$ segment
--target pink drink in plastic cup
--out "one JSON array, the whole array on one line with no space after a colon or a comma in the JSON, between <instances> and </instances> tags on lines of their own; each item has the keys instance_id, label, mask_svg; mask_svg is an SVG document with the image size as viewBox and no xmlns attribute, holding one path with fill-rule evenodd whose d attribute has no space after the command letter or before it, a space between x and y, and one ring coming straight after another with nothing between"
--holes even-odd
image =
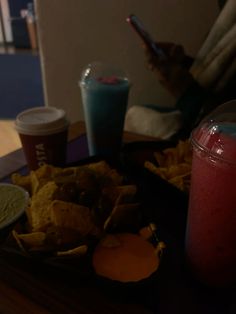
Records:
<instances>
[{"instance_id":1,"label":"pink drink in plastic cup","mask_svg":"<svg viewBox=\"0 0 236 314\"><path fill-rule=\"evenodd\" d=\"M194 276L205 284L217 286L228 285L236 281L236 133L235 124L229 123L206 124L194 131L192 136L193 150L192 175L186 237L186 255L188 264Z\"/></svg>"}]
</instances>

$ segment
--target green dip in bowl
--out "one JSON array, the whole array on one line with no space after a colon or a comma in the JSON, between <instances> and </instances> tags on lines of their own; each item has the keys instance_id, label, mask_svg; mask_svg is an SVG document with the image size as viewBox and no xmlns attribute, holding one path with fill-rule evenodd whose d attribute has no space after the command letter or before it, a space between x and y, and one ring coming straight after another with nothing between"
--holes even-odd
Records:
<instances>
[{"instance_id":1,"label":"green dip in bowl","mask_svg":"<svg viewBox=\"0 0 236 314\"><path fill-rule=\"evenodd\" d=\"M0 183L0 231L2 231L6 228L13 224L15 222L22 216L26 209L29 203L29 195L27 191L20 187L16 185L5 183Z\"/></svg>"}]
</instances>

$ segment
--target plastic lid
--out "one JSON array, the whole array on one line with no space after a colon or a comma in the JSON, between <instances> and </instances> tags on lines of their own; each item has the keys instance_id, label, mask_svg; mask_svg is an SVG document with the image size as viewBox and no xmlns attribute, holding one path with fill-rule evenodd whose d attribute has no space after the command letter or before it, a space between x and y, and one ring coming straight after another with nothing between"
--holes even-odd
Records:
<instances>
[{"instance_id":1,"label":"plastic lid","mask_svg":"<svg viewBox=\"0 0 236 314\"><path fill-rule=\"evenodd\" d=\"M197 128L193 131L192 136L192 140L193 146L211 155L211 156L236 165L236 100L233 100L224 104L220 106L215 110L201 122Z\"/></svg>"},{"instance_id":2,"label":"plastic lid","mask_svg":"<svg viewBox=\"0 0 236 314\"><path fill-rule=\"evenodd\" d=\"M120 80L124 80L129 81L127 73L123 70L121 69L117 66L111 64L107 64L100 62L94 62L89 64L88 65L84 70L83 70L80 83L82 84L92 79L93 80L97 81L99 83L113 85L119 84Z\"/></svg>"},{"instance_id":3,"label":"plastic lid","mask_svg":"<svg viewBox=\"0 0 236 314\"><path fill-rule=\"evenodd\" d=\"M15 127L18 133L30 135L46 135L60 132L67 128L69 124L64 110L53 107L35 107L22 112L16 117Z\"/></svg>"}]
</instances>

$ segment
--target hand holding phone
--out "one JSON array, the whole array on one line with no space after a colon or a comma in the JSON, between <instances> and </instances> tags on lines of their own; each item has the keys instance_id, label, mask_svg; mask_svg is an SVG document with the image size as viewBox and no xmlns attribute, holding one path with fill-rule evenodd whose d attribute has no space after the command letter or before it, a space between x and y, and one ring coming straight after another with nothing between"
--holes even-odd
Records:
<instances>
[{"instance_id":1,"label":"hand holding phone","mask_svg":"<svg viewBox=\"0 0 236 314\"><path fill-rule=\"evenodd\" d=\"M142 40L146 46L150 49L151 52L162 59L166 59L166 56L163 50L159 47L158 46L145 29L143 25L139 19L133 14L132 14L128 16L126 20L132 27Z\"/></svg>"}]
</instances>

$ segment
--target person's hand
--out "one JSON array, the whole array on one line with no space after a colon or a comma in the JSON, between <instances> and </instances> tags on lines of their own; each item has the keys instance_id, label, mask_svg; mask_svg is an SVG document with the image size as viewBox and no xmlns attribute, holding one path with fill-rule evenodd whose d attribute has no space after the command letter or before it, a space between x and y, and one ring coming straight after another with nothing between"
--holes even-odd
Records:
<instances>
[{"instance_id":1,"label":"person's hand","mask_svg":"<svg viewBox=\"0 0 236 314\"><path fill-rule=\"evenodd\" d=\"M157 43L158 47L162 49L165 55L165 58L159 57L152 52L145 44L144 47L147 58L148 65L149 69L153 71L157 74L158 78L162 85L163 85L177 98L181 96L191 83L193 80L193 78L189 72L189 67L191 66L193 59L186 55L182 46L171 43Z\"/></svg>"}]
</instances>

